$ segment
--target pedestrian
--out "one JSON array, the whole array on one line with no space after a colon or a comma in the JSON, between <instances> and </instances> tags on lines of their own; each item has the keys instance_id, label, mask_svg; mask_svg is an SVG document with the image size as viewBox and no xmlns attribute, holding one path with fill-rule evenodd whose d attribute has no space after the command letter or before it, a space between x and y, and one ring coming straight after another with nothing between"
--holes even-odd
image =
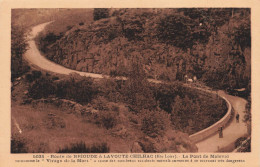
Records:
<instances>
[{"instance_id":1,"label":"pedestrian","mask_svg":"<svg viewBox=\"0 0 260 167\"><path fill-rule=\"evenodd\" d=\"M237 113L236 116L236 122L239 123L239 113Z\"/></svg>"},{"instance_id":2,"label":"pedestrian","mask_svg":"<svg viewBox=\"0 0 260 167\"><path fill-rule=\"evenodd\" d=\"M220 127L219 130L219 138L223 138L223 127Z\"/></svg>"}]
</instances>

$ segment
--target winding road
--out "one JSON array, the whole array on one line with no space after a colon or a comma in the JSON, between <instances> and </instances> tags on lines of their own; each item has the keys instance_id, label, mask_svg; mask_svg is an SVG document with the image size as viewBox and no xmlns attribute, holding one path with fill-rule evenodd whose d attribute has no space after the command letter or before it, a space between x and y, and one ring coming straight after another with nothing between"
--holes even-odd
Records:
<instances>
[{"instance_id":1,"label":"winding road","mask_svg":"<svg viewBox=\"0 0 260 167\"><path fill-rule=\"evenodd\" d=\"M223 131L223 138L219 138L219 134L217 133L197 143L196 144L198 148L198 152L220 152L218 151L225 152L229 152L235 149L234 143L239 137L243 137L247 135L248 133L246 124L241 120L244 118L244 114L245 108L247 102L246 100L242 98L229 95L221 91L217 92L222 96L226 98L231 104L234 110L234 114L239 113L240 117L239 123L237 123L235 117L232 117L230 121Z\"/></svg>"},{"instance_id":2,"label":"winding road","mask_svg":"<svg viewBox=\"0 0 260 167\"><path fill-rule=\"evenodd\" d=\"M210 152L227 151L229 152L235 149L234 146L234 142L240 137L247 136L247 129L246 125L242 120L244 116L244 113L246 102L244 99L226 94L222 91L219 91L218 94L225 98L230 102L233 107L235 113L239 113L240 117L240 122L236 124L236 120L232 117L227 126L224 127L223 133L224 137L220 139L218 133L216 133L211 136L204 139L196 144L199 152ZM29 42L28 41L29 47L27 51L24 55L24 58L32 65L42 69L48 71L55 73L68 75L72 73L76 73L82 76L90 77L95 78L103 78L110 77L104 75L78 71L66 68L51 61L42 56L36 45L34 39L38 34L38 33L42 31L46 25L50 24L51 22L42 24L38 25L32 28L30 35L28 36ZM151 79L148 81L156 83L161 83L161 81ZM121 77L119 78L125 80L125 77ZM203 91L208 91L207 89Z\"/></svg>"}]
</instances>

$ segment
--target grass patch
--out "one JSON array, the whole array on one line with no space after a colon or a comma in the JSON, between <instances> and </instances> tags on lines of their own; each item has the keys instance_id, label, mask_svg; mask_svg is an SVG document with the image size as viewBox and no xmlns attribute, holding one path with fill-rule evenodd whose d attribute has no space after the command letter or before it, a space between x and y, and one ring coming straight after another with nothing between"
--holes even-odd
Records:
<instances>
[{"instance_id":1,"label":"grass patch","mask_svg":"<svg viewBox=\"0 0 260 167\"><path fill-rule=\"evenodd\" d=\"M107 144L108 143L104 143L96 144L96 143L90 146L85 146L87 145L83 142L80 142L76 143L70 145L72 146L68 146L64 148L60 149L59 150L57 153L108 153L110 149L109 148Z\"/></svg>"}]
</instances>

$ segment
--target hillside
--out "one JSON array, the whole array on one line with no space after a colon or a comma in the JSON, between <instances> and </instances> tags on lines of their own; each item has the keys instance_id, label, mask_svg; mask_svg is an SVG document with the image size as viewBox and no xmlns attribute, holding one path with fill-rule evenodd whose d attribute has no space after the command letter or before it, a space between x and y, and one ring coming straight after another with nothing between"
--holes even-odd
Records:
<instances>
[{"instance_id":1,"label":"hillside","mask_svg":"<svg viewBox=\"0 0 260 167\"><path fill-rule=\"evenodd\" d=\"M250 53L251 42L250 31L250 11L247 9L110 9L109 14L106 18L101 18L90 23L83 23L77 24L58 34L54 32L56 28L47 28L46 32L38 37L39 49L51 60L66 67L80 71L116 75L122 75L127 76L128 70L132 62L141 62L146 74L151 78L166 80L170 81L177 80L183 80L184 74L195 75L210 86L223 89L249 87L251 62Z\"/></svg>"},{"instance_id":2,"label":"hillside","mask_svg":"<svg viewBox=\"0 0 260 167\"><path fill-rule=\"evenodd\" d=\"M217 122L226 114L227 108L225 101L214 94L210 94L192 87L207 88L209 93L213 91L204 84L205 83L212 88L223 89L230 89L246 87L250 94L250 68L251 64L250 51L250 10L246 9L193 9L74 9L41 9L15 10L12 14L12 81L11 93L12 106L11 153L32 152L66 153L71 152L86 153L93 152L97 153L114 152L197 152L198 148L191 140L189 136ZM29 66L23 56L27 49L32 49L27 46L25 28L19 23L28 22L28 27L54 19L48 27L35 38L38 47L48 59L69 68L93 73L108 74L112 76L127 76L127 80L118 80L112 77L100 79L87 78L75 73L66 74L47 71L36 66ZM189 84L184 84L185 74L190 78L195 75L199 80ZM160 83L149 82L147 78L160 79ZM31 23L29 16L36 14ZM28 52L35 57L36 52ZM38 49L34 47L40 57Z\"/></svg>"}]
</instances>

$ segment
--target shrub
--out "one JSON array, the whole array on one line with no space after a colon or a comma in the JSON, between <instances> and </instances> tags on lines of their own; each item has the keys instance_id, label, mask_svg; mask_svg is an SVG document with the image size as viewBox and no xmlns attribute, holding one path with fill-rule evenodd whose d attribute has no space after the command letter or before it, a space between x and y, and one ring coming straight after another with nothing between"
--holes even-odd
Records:
<instances>
[{"instance_id":1,"label":"shrub","mask_svg":"<svg viewBox=\"0 0 260 167\"><path fill-rule=\"evenodd\" d=\"M89 78L83 77L79 77L78 79L76 78L71 78L68 80L61 82L57 85L57 91L56 95L61 98L72 100L77 102L83 104L89 103L94 97L97 93L97 89L93 86L93 80Z\"/></svg>"},{"instance_id":2,"label":"shrub","mask_svg":"<svg viewBox=\"0 0 260 167\"><path fill-rule=\"evenodd\" d=\"M17 26L16 26L12 24L11 27L11 79L13 82L15 78L22 76L22 75L30 70L30 68L27 63L23 60L22 56L26 51L28 47L28 44L26 38L25 32L25 28Z\"/></svg>"},{"instance_id":3,"label":"shrub","mask_svg":"<svg viewBox=\"0 0 260 167\"><path fill-rule=\"evenodd\" d=\"M225 101L222 99L217 99L206 93L200 92L203 94L198 96L194 93L189 92L188 90L184 95L186 96L183 97L179 96L179 95L175 97L174 102L172 105L171 120L174 127L174 128L182 131L189 134L192 134L212 125L223 117L227 111L227 107Z\"/></svg>"},{"instance_id":4,"label":"shrub","mask_svg":"<svg viewBox=\"0 0 260 167\"><path fill-rule=\"evenodd\" d=\"M46 128L49 129L61 128L65 128L66 127L66 123L62 118L55 116L49 115L47 119L45 120Z\"/></svg>"},{"instance_id":5,"label":"shrub","mask_svg":"<svg viewBox=\"0 0 260 167\"><path fill-rule=\"evenodd\" d=\"M95 109L100 110L108 110L108 105L107 107L108 100L102 96L98 96L97 98L93 99L92 104Z\"/></svg>"},{"instance_id":6,"label":"shrub","mask_svg":"<svg viewBox=\"0 0 260 167\"><path fill-rule=\"evenodd\" d=\"M97 123L101 125L101 126L107 128L105 129L110 129L114 127L118 124L118 112L113 111L109 110L103 110L99 111L99 112L97 116Z\"/></svg>"},{"instance_id":7,"label":"shrub","mask_svg":"<svg viewBox=\"0 0 260 167\"><path fill-rule=\"evenodd\" d=\"M145 138L143 138L139 143L143 151L143 152L148 153L156 153L157 151L154 145L149 139Z\"/></svg>"},{"instance_id":8,"label":"shrub","mask_svg":"<svg viewBox=\"0 0 260 167\"><path fill-rule=\"evenodd\" d=\"M16 137L12 137L11 142L11 153L26 153L28 152L26 146L25 141L23 139Z\"/></svg>"},{"instance_id":9,"label":"shrub","mask_svg":"<svg viewBox=\"0 0 260 167\"><path fill-rule=\"evenodd\" d=\"M62 149L59 149L58 153L108 153L110 149L109 148L107 144L107 143L94 144L91 146L86 146L84 142L78 142L80 143L76 143L72 144L69 148L68 146Z\"/></svg>"},{"instance_id":10,"label":"shrub","mask_svg":"<svg viewBox=\"0 0 260 167\"><path fill-rule=\"evenodd\" d=\"M109 16L109 9L105 8L95 8L93 13L94 21L105 18L108 18Z\"/></svg>"},{"instance_id":11,"label":"shrub","mask_svg":"<svg viewBox=\"0 0 260 167\"><path fill-rule=\"evenodd\" d=\"M123 101L129 105L133 110L134 111L138 113L140 110L144 109L148 109L150 110L155 108L156 106L156 102L154 98L150 83L147 81L145 72L140 62L135 62L137 63L132 63L129 73L128 80L125 81L121 88L120 92L123 96Z\"/></svg>"},{"instance_id":12,"label":"shrub","mask_svg":"<svg viewBox=\"0 0 260 167\"><path fill-rule=\"evenodd\" d=\"M40 78L42 75L41 71L39 71L33 70L32 72L32 76L34 80Z\"/></svg>"},{"instance_id":13,"label":"shrub","mask_svg":"<svg viewBox=\"0 0 260 167\"><path fill-rule=\"evenodd\" d=\"M168 128L170 127L170 121L169 116L165 111L159 110L150 111L148 110L142 110L140 114L141 120L141 130L147 135L153 138L160 136L163 136Z\"/></svg>"},{"instance_id":14,"label":"shrub","mask_svg":"<svg viewBox=\"0 0 260 167\"><path fill-rule=\"evenodd\" d=\"M235 146L236 148L240 146L242 143L244 141L248 138L245 137L241 137L237 139L235 143Z\"/></svg>"},{"instance_id":15,"label":"shrub","mask_svg":"<svg viewBox=\"0 0 260 167\"><path fill-rule=\"evenodd\" d=\"M32 74L26 74L26 76L25 77L28 82L32 82L33 81L33 77Z\"/></svg>"},{"instance_id":16,"label":"shrub","mask_svg":"<svg viewBox=\"0 0 260 167\"><path fill-rule=\"evenodd\" d=\"M52 80L59 80L59 77L55 76L54 77L53 75Z\"/></svg>"},{"instance_id":17,"label":"shrub","mask_svg":"<svg viewBox=\"0 0 260 167\"><path fill-rule=\"evenodd\" d=\"M30 97L34 99L46 98L50 96L50 95L54 95L56 92L56 86L53 82L53 81L46 77L42 77L38 79L29 87L28 91L29 97Z\"/></svg>"}]
</instances>

